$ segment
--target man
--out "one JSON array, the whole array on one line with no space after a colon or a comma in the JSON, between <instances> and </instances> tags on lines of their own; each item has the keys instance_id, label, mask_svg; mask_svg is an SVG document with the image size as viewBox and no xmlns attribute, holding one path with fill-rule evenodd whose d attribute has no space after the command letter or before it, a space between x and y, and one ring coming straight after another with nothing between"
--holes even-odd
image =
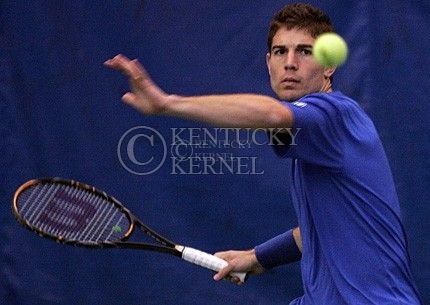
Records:
<instances>
[{"instance_id":1,"label":"man","mask_svg":"<svg viewBox=\"0 0 430 305\"><path fill-rule=\"evenodd\" d=\"M216 253L230 264L215 275L216 280L225 278L232 270L256 274L279 265L300 260L304 287L304 296L295 300L290 304L337 304L420 304L409 267L406 239L401 222L399 205L390 169L381 143L372 122L355 101L332 89L332 77L335 69L321 67L312 56L312 47L316 37L324 32L334 31L329 18L319 10L307 4L292 4L286 6L274 16L269 30L267 62L272 88L280 101L267 96L247 94L185 97L167 94L154 84L138 62L119 55L105 63L108 67L122 71L129 77L132 90L123 96L122 100L146 115L162 115L188 119L223 127L297 129L296 145L290 145L282 155L292 159L291 187L292 199L298 217L299 227L284 233L251 250ZM236 277L233 282L241 284Z\"/></svg>"}]
</instances>

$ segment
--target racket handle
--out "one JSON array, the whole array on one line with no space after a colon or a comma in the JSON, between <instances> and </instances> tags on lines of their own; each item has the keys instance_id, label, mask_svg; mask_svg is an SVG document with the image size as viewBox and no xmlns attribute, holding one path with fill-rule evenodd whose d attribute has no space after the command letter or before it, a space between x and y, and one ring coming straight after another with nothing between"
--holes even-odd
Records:
<instances>
[{"instance_id":1,"label":"racket handle","mask_svg":"<svg viewBox=\"0 0 430 305\"><path fill-rule=\"evenodd\" d=\"M182 259L194 264L201 266L214 271L218 271L228 265L226 261L220 258L215 256L193 248L188 247L184 247L182 254ZM246 273L240 272L230 272L230 276L238 277L241 282L245 282Z\"/></svg>"}]
</instances>

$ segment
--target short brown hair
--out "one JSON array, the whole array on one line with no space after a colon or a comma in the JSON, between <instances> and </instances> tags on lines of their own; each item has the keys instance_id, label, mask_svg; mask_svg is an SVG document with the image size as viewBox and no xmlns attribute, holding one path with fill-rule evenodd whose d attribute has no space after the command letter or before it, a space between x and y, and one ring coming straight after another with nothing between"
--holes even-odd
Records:
<instances>
[{"instance_id":1,"label":"short brown hair","mask_svg":"<svg viewBox=\"0 0 430 305\"><path fill-rule=\"evenodd\" d=\"M307 31L311 36L315 38L321 34L327 32L334 32L335 30L328 15L327 15L319 9L308 4L300 3L296 3L292 4L288 4L273 16L269 29L267 45L269 53L271 52L273 38L281 26L285 26L289 30L295 28Z\"/></svg>"}]
</instances>

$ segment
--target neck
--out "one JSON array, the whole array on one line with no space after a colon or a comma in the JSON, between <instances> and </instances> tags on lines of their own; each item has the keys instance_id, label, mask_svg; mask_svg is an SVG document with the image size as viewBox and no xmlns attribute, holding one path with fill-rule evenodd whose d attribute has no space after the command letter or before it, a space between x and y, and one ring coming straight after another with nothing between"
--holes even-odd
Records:
<instances>
[{"instance_id":1,"label":"neck","mask_svg":"<svg viewBox=\"0 0 430 305\"><path fill-rule=\"evenodd\" d=\"M330 79L327 79L324 83L321 89L320 88L320 92L332 92L332 85Z\"/></svg>"}]
</instances>

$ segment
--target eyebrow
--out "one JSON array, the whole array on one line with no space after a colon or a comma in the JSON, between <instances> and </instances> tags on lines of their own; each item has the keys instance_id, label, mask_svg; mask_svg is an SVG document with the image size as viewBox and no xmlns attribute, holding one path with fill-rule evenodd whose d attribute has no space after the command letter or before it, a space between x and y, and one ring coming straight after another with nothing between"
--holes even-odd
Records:
<instances>
[{"instance_id":1,"label":"eyebrow","mask_svg":"<svg viewBox=\"0 0 430 305\"><path fill-rule=\"evenodd\" d=\"M296 49L301 49L312 48L313 46L309 44L298 44L296 47ZM275 45L271 48L272 50L277 49L286 49L288 48L284 45Z\"/></svg>"}]
</instances>

